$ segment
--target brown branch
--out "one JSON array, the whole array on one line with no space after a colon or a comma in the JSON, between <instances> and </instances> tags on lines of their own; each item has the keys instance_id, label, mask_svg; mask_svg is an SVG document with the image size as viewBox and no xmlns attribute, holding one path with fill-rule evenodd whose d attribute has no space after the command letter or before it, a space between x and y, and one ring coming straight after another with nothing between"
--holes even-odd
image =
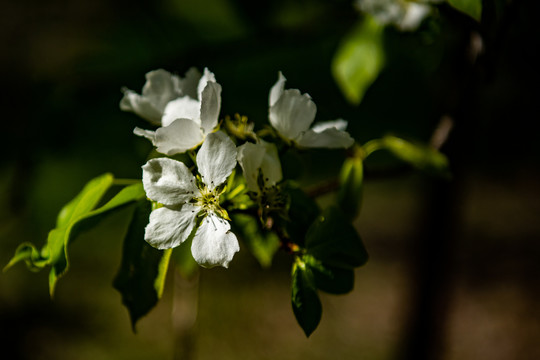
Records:
<instances>
[{"instance_id":1,"label":"brown branch","mask_svg":"<svg viewBox=\"0 0 540 360\"><path fill-rule=\"evenodd\" d=\"M315 185L310 187L305 190L306 194L311 198L315 198L326 194L338 190L340 185L339 179L337 177L329 180L320 184Z\"/></svg>"}]
</instances>

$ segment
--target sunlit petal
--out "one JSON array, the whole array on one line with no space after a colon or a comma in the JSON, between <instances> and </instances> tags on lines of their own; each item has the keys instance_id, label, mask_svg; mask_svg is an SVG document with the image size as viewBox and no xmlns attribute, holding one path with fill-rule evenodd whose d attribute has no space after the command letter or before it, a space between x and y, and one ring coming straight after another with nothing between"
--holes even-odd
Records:
<instances>
[{"instance_id":1,"label":"sunlit petal","mask_svg":"<svg viewBox=\"0 0 540 360\"><path fill-rule=\"evenodd\" d=\"M174 75L163 69L159 69L157 70L151 71L146 74L146 82L142 90L142 96L150 101L158 110L163 111L168 102L182 95L179 88L179 80L178 76Z\"/></svg>"},{"instance_id":2,"label":"sunlit petal","mask_svg":"<svg viewBox=\"0 0 540 360\"><path fill-rule=\"evenodd\" d=\"M282 94L269 111L269 119L271 124L279 133L283 137L290 140L294 139L309 128L314 120L316 112L316 105L307 94L301 94L299 90L295 89L284 90Z\"/></svg>"},{"instance_id":3,"label":"sunlit petal","mask_svg":"<svg viewBox=\"0 0 540 360\"><path fill-rule=\"evenodd\" d=\"M176 76L162 69L151 71L146 74L146 82L142 90L142 94L139 95L131 90L125 90L123 98L120 103L120 108L125 111L129 111L133 112L156 125L161 124L161 117L167 103L181 95L181 91L179 87L179 83L180 79Z\"/></svg>"},{"instance_id":4,"label":"sunlit petal","mask_svg":"<svg viewBox=\"0 0 540 360\"><path fill-rule=\"evenodd\" d=\"M195 67L191 67L186 73L184 78L179 80L179 87L182 93L182 96L188 96L194 99L198 99L197 87L202 75Z\"/></svg>"},{"instance_id":5,"label":"sunlit petal","mask_svg":"<svg viewBox=\"0 0 540 360\"><path fill-rule=\"evenodd\" d=\"M239 251L239 246L238 241L234 233L230 232L230 226L228 222L212 213L203 219L193 239L191 250L194 259L202 266L210 268L216 266L222 266L227 268L235 253Z\"/></svg>"},{"instance_id":6,"label":"sunlit petal","mask_svg":"<svg viewBox=\"0 0 540 360\"><path fill-rule=\"evenodd\" d=\"M149 198L162 204L171 206L178 205L185 203L200 193L196 185L194 176L184 163L168 158L158 158L149 160L143 167L143 186L146 193Z\"/></svg>"},{"instance_id":7,"label":"sunlit petal","mask_svg":"<svg viewBox=\"0 0 540 360\"><path fill-rule=\"evenodd\" d=\"M200 112L201 126L203 130L206 134L210 133L217 125L221 104L221 93L222 89L220 84L213 82L208 82L201 95Z\"/></svg>"},{"instance_id":8,"label":"sunlit petal","mask_svg":"<svg viewBox=\"0 0 540 360\"><path fill-rule=\"evenodd\" d=\"M312 148L348 148L354 144L354 140L347 132L339 130L333 127L325 129L321 132L317 132L311 129L302 134L296 141L297 145L301 147Z\"/></svg>"},{"instance_id":9,"label":"sunlit petal","mask_svg":"<svg viewBox=\"0 0 540 360\"><path fill-rule=\"evenodd\" d=\"M263 159L262 158L261 168L264 178L266 187L269 187L274 185L278 182L282 180L282 171L281 164L277 150L275 144L266 142L261 140L260 144L264 147L265 151Z\"/></svg>"},{"instance_id":10,"label":"sunlit petal","mask_svg":"<svg viewBox=\"0 0 540 360\"><path fill-rule=\"evenodd\" d=\"M155 210L151 212L149 222L145 229L145 240L152 246L158 249L166 249L173 248L179 245L187 239L193 230L196 223L196 217L200 209L190 204L185 204L178 210L171 209L164 207Z\"/></svg>"},{"instance_id":11,"label":"sunlit petal","mask_svg":"<svg viewBox=\"0 0 540 360\"><path fill-rule=\"evenodd\" d=\"M120 103L120 109L124 111L129 111L134 113L138 115L144 119L155 125L160 125L161 121L162 111L158 110L148 99L144 98L138 94L131 90L125 90L124 95Z\"/></svg>"},{"instance_id":12,"label":"sunlit petal","mask_svg":"<svg viewBox=\"0 0 540 360\"><path fill-rule=\"evenodd\" d=\"M237 155L236 148L233 142L225 133L218 131L207 136L197 155L197 162L198 170L201 175L203 181L211 190L223 183L231 173L236 165L236 159Z\"/></svg>"},{"instance_id":13,"label":"sunlit petal","mask_svg":"<svg viewBox=\"0 0 540 360\"><path fill-rule=\"evenodd\" d=\"M335 128L342 131L345 131L347 127L348 123L346 120L341 119L337 119L337 120L321 122L314 124L314 125L311 129L319 133L327 129L331 128Z\"/></svg>"},{"instance_id":14,"label":"sunlit petal","mask_svg":"<svg viewBox=\"0 0 540 360\"><path fill-rule=\"evenodd\" d=\"M154 146L155 144L155 131L147 130L137 127L135 127L133 131L134 134L138 136L144 137L151 141Z\"/></svg>"},{"instance_id":15,"label":"sunlit petal","mask_svg":"<svg viewBox=\"0 0 540 360\"><path fill-rule=\"evenodd\" d=\"M200 101L202 98L202 93L206 86L208 82L217 82L214 74L207 69L209 68L205 68L202 76L198 84L197 93L198 94L197 99Z\"/></svg>"},{"instance_id":16,"label":"sunlit petal","mask_svg":"<svg viewBox=\"0 0 540 360\"><path fill-rule=\"evenodd\" d=\"M269 95L269 106L272 107L282 94L284 90L286 79L280 71L278 74L278 80L275 84L271 89Z\"/></svg>"},{"instance_id":17,"label":"sunlit petal","mask_svg":"<svg viewBox=\"0 0 540 360\"><path fill-rule=\"evenodd\" d=\"M260 191L257 181L258 174L262 164L265 153L265 149L263 146L247 142L241 146L237 150L237 160L241 167L249 190L256 192Z\"/></svg>"},{"instance_id":18,"label":"sunlit petal","mask_svg":"<svg viewBox=\"0 0 540 360\"><path fill-rule=\"evenodd\" d=\"M203 134L198 124L190 119L177 119L168 126L156 129L155 140L156 151L168 155L172 155L182 153L199 145L204 139Z\"/></svg>"},{"instance_id":19,"label":"sunlit petal","mask_svg":"<svg viewBox=\"0 0 540 360\"><path fill-rule=\"evenodd\" d=\"M186 119L190 119L199 124L200 124L200 104L198 101L186 96L169 102L165 108L162 119L161 120L162 126L169 126L174 120L182 118Z\"/></svg>"}]
</instances>

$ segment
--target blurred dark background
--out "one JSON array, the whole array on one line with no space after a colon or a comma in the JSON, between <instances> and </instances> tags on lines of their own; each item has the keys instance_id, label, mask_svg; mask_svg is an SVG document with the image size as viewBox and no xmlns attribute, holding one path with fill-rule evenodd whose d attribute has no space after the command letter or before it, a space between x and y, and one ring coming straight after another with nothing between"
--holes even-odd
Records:
<instances>
[{"instance_id":1,"label":"blurred dark background","mask_svg":"<svg viewBox=\"0 0 540 360\"><path fill-rule=\"evenodd\" d=\"M384 154L368 159L363 211L356 224L372 259L356 272L355 291L342 297L321 294L324 311L320 326L307 340L291 312L289 282L290 258L279 253L271 269L263 270L245 250L238 254L230 268L201 271L197 308L185 310L199 318L189 340L192 359L489 359L540 359L540 312L539 308L540 210L538 122L538 3L533 1L484 1L483 21L479 24L444 4L414 33L404 33L390 27L385 30L386 66L359 106L348 104L333 78L330 67L337 48L362 15L354 9L352 2L320 0L248 2L244 0L76 1L44 1L25 0L4 2L0 15L0 68L2 83L2 159L0 163L0 264L6 264L19 244L28 240L41 247L60 207L73 197L90 178L109 171L122 178L138 178L151 147L149 142L132 134L133 127L146 125L134 115L118 109L124 85L140 93L146 72L160 67L183 76L188 67L209 68L223 87L221 116L241 113L260 126L267 121L268 92L281 70L288 79L287 87L310 93L318 107L317 120L347 118L351 134L361 143L389 132L427 143L443 115L451 117L455 125L442 150L450 159L453 175L451 182L418 172L403 171L400 163ZM111 283L120 264L121 243L117 239L125 227L119 215L100 225L109 229L107 237L86 234L70 247L71 270L59 283L54 301L48 298L47 271L33 274L20 265L0 275L0 335L2 359L172 359L176 342L171 317L174 282L171 275L162 301L139 325L139 333L132 334L128 315ZM318 150L308 158L303 180L307 183L337 174L341 153ZM471 62L470 43L475 33L483 39L483 51Z\"/></svg>"}]
</instances>

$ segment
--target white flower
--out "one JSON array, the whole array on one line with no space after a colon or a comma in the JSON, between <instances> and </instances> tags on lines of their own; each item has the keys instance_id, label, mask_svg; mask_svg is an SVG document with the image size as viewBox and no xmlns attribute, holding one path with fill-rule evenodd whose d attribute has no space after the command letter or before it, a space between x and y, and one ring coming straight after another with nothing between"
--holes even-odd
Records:
<instances>
[{"instance_id":1,"label":"white flower","mask_svg":"<svg viewBox=\"0 0 540 360\"><path fill-rule=\"evenodd\" d=\"M441 1L439 0L409 1L399 0L357 0L356 5L359 10L372 15L380 24L385 25L392 24L402 31L412 31L416 30L423 20L432 12L432 7L427 3L436 3Z\"/></svg>"},{"instance_id":2,"label":"white flower","mask_svg":"<svg viewBox=\"0 0 540 360\"><path fill-rule=\"evenodd\" d=\"M201 176L201 182L197 180L185 164L168 158L159 158L148 161L143 167L143 185L149 199L164 205L151 213L149 223L145 230L145 240L151 245L159 249L166 249L175 247L187 240L195 230L191 248L194 259L202 266L207 267L219 266L227 267L235 253L239 251L239 245L236 236L231 232L226 211L220 207L219 198L222 186L236 165L237 152L234 144L228 136L221 132L215 132L207 136L197 155L198 172Z\"/></svg>"},{"instance_id":3,"label":"white flower","mask_svg":"<svg viewBox=\"0 0 540 360\"><path fill-rule=\"evenodd\" d=\"M195 68L190 68L183 79L162 69L151 71L146 74L146 82L140 95L129 89L124 90L124 96L120 103L121 110L130 111L140 116L155 125L160 125L164 110L168 103L173 100L183 96L196 96L196 87L201 75Z\"/></svg>"},{"instance_id":4,"label":"white flower","mask_svg":"<svg viewBox=\"0 0 540 360\"><path fill-rule=\"evenodd\" d=\"M194 69L187 72L185 79L179 79L181 96L170 100L163 106L159 123L161 126L155 131L143 129L136 127L133 134L144 137L150 140L158 152L168 155L182 153L201 144L206 136L217 126L221 102L221 86L216 81L214 74L206 68L202 76Z\"/></svg>"},{"instance_id":5,"label":"white flower","mask_svg":"<svg viewBox=\"0 0 540 360\"><path fill-rule=\"evenodd\" d=\"M271 124L277 131L282 138L293 142L300 147L348 148L354 143L354 139L345 131L347 124L346 120L339 120L327 122L322 122L309 129L315 118L316 110L316 106L308 94L301 94L299 90L295 89L284 90L286 78L280 72L278 80L275 85L271 88L269 96L269 120Z\"/></svg>"},{"instance_id":6,"label":"white flower","mask_svg":"<svg viewBox=\"0 0 540 360\"><path fill-rule=\"evenodd\" d=\"M258 143L253 143L247 142L237 148L238 154L237 159L243 171L247 186L250 191L259 192L261 191L258 180L260 172L266 189L276 185L282 178L282 170L276 146L260 139Z\"/></svg>"}]
</instances>

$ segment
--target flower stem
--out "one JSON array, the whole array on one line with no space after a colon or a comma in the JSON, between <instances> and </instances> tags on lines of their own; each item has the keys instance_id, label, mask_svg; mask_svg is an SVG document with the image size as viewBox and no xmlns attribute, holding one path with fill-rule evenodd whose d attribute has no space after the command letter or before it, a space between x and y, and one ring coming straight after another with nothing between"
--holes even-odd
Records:
<instances>
[{"instance_id":1,"label":"flower stem","mask_svg":"<svg viewBox=\"0 0 540 360\"><path fill-rule=\"evenodd\" d=\"M323 183L319 184L316 185L307 189L306 190L307 195L311 198L316 198L321 196L335 191L338 190L339 186L340 186L340 182L338 178L333 178Z\"/></svg>"},{"instance_id":2,"label":"flower stem","mask_svg":"<svg viewBox=\"0 0 540 360\"><path fill-rule=\"evenodd\" d=\"M371 154L376 151L384 148L383 139L374 139L369 141L361 147L364 149L363 159L365 159Z\"/></svg>"},{"instance_id":3,"label":"flower stem","mask_svg":"<svg viewBox=\"0 0 540 360\"><path fill-rule=\"evenodd\" d=\"M226 197L226 200L229 200L235 197L244 191L246 188L244 184L240 184L234 189L229 192Z\"/></svg>"}]
</instances>

